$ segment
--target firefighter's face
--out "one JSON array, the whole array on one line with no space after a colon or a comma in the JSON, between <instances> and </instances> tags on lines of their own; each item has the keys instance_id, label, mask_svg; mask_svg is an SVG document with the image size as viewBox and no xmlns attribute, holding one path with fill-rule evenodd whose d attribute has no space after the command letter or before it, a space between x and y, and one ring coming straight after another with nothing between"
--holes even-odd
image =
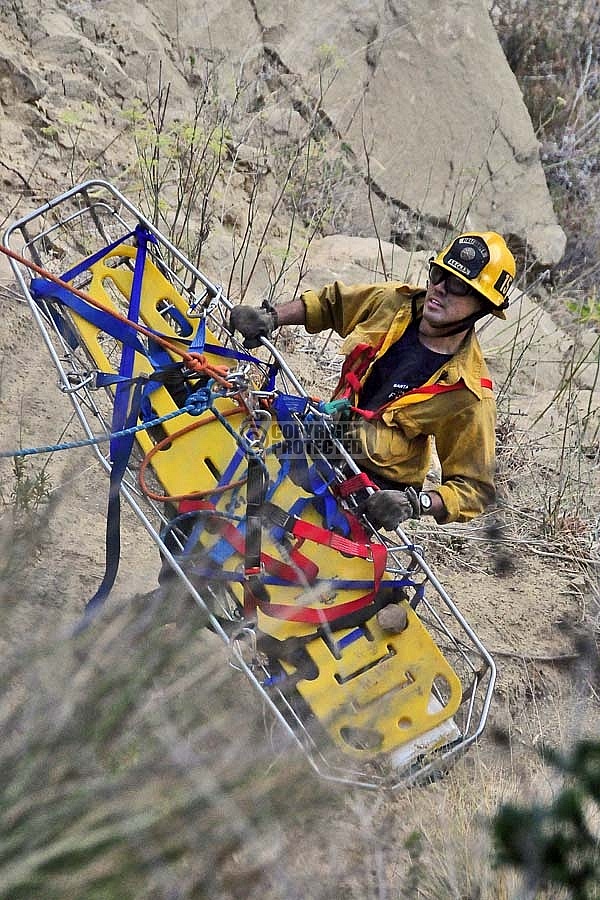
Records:
<instances>
[{"instance_id":1,"label":"firefighter's face","mask_svg":"<svg viewBox=\"0 0 600 900\"><path fill-rule=\"evenodd\" d=\"M482 307L482 301L478 294L472 292L467 284L455 277L450 275L435 283L429 278L423 310L423 319L438 327L458 322L479 311ZM464 292L460 292L464 285Z\"/></svg>"}]
</instances>

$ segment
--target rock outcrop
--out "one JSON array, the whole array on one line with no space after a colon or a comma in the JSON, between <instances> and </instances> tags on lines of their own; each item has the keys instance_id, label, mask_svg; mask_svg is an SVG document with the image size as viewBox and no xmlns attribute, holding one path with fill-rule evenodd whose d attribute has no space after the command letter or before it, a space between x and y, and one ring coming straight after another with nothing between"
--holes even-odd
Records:
<instances>
[{"instance_id":1,"label":"rock outcrop","mask_svg":"<svg viewBox=\"0 0 600 900\"><path fill-rule=\"evenodd\" d=\"M134 155L136 136L126 115L137 98L143 107L156 91L159 68L163 87L169 82L169 108L185 120L209 82L209 72L219 69L224 101L244 88L245 100L227 122L227 139L239 173L245 145L256 148L258 121L262 140L272 154L279 141L307 135L326 150L341 212L325 229L393 241L408 250L432 249L457 228L497 229L546 265L558 262L566 240L556 221L538 157L538 145L518 87L501 50L484 1L463 0L441 5L423 0L323 0L319 3L254 0L250 3L182 0L175 4L168 0L14 0L0 7L0 132L6 209L26 187L26 206L85 177L96 176L124 182ZM239 209L227 212L221 204L220 225L239 221ZM243 176L229 187L243 207Z\"/></svg>"}]
</instances>

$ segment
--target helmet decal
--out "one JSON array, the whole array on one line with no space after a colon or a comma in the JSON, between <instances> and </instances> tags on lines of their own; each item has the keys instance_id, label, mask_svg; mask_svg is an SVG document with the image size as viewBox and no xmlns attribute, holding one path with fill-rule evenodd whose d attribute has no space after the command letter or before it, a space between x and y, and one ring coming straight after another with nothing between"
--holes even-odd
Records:
<instances>
[{"instance_id":1,"label":"helmet decal","mask_svg":"<svg viewBox=\"0 0 600 900\"><path fill-rule=\"evenodd\" d=\"M513 282L513 276L507 271L503 269L494 285L494 289L497 290L505 299Z\"/></svg>"},{"instance_id":2,"label":"helmet decal","mask_svg":"<svg viewBox=\"0 0 600 900\"><path fill-rule=\"evenodd\" d=\"M465 278L471 280L477 277L490 259L489 249L483 239L475 235L464 235L459 237L451 244L443 258L444 264Z\"/></svg>"}]
</instances>

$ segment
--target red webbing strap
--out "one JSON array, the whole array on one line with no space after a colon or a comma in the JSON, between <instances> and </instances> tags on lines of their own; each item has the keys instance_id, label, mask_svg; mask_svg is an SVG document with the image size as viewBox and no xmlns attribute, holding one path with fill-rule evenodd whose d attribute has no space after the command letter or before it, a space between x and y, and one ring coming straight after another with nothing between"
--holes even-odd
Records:
<instances>
[{"instance_id":1,"label":"red webbing strap","mask_svg":"<svg viewBox=\"0 0 600 900\"><path fill-rule=\"evenodd\" d=\"M334 621L338 618L356 611L369 604L378 592L385 569L387 558L387 551L384 545L375 543L360 543L290 515L289 522L293 523L291 528L284 528L295 536L326 546L346 555L362 558L373 562L373 589L366 594L352 601L342 604L320 608L279 604L271 602L257 604L266 615L291 621L315 624Z\"/></svg>"},{"instance_id":2,"label":"red webbing strap","mask_svg":"<svg viewBox=\"0 0 600 900\"><path fill-rule=\"evenodd\" d=\"M374 489L378 489L377 486L365 472L360 472L348 478L343 482L336 486L337 493L343 498L346 498L353 493L369 487Z\"/></svg>"},{"instance_id":3,"label":"red webbing strap","mask_svg":"<svg viewBox=\"0 0 600 900\"><path fill-rule=\"evenodd\" d=\"M382 545L357 542L324 528L294 517L289 517L295 520L290 532L295 536L323 545L328 546L341 553L350 556L354 556L364 559L371 560L376 563L376 555L373 551L376 547L383 549L385 558L385 549Z\"/></svg>"},{"instance_id":4,"label":"red webbing strap","mask_svg":"<svg viewBox=\"0 0 600 900\"><path fill-rule=\"evenodd\" d=\"M337 619L357 611L369 605L378 591L373 591L355 600L333 606L324 606L320 608L314 608L270 603L264 604L259 602L258 606L266 615L288 621L319 625L325 623L333 623Z\"/></svg>"},{"instance_id":5,"label":"red webbing strap","mask_svg":"<svg viewBox=\"0 0 600 900\"><path fill-rule=\"evenodd\" d=\"M359 378L354 372L347 372L345 375L345 382L347 386L347 392L349 395L351 391L358 392L361 386L361 382Z\"/></svg>"},{"instance_id":6,"label":"red webbing strap","mask_svg":"<svg viewBox=\"0 0 600 900\"><path fill-rule=\"evenodd\" d=\"M265 570L270 574L288 581L292 584L312 584L318 576L319 570L317 564L301 553L298 549L294 548L289 553L292 565L276 559L263 551L260 555L260 561ZM216 511L214 504L206 501L183 501L178 505L181 513L202 509L215 511L216 530L243 558L246 553L246 543L244 537L232 523L222 519Z\"/></svg>"},{"instance_id":7,"label":"red webbing strap","mask_svg":"<svg viewBox=\"0 0 600 900\"><path fill-rule=\"evenodd\" d=\"M321 608L276 604L253 593L252 600L267 616L311 624L335 621L339 617L352 613L371 603L379 590L387 559L387 549L381 544L355 541L280 511L286 523L276 522L287 532L297 538L330 547L338 552L373 562L373 589L366 594L347 603ZM292 552L294 560L299 562L298 568L276 560L263 552L260 557L265 569L271 574L284 578L291 584L300 584L306 579L310 585L318 575L318 566L296 550ZM221 521L218 527L221 534L242 556L245 551L245 539L233 524Z\"/></svg>"},{"instance_id":8,"label":"red webbing strap","mask_svg":"<svg viewBox=\"0 0 600 900\"><path fill-rule=\"evenodd\" d=\"M433 395L466 388L465 380L461 379L455 383L447 385L437 383L419 387L410 390L403 394L400 399L411 395L418 394ZM385 409L396 401L393 400L388 403L383 405L376 410L363 410L358 407L352 406L351 410L369 421L380 417ZM493 389L493 382L489 379L481 378L480 383L483 388Z\"/></svg>"},{"instance_id":9,"label":"red webbing strap","mask_svg":"<svg viewBox=\"0 0 600 900\"><path fill-rule=\"evenodd\" d=\"M281 512L285 519L285 524L276 523L286 531L299 539L327 546L341 553L373 561L373 589L366 594L347 603L318 608L277 604L259 597L250 589L251 597L245 597L251 608L244 611L248 613L257 606L268 616L310 624L321 624L325 622L332 622L341 617L352 613L370 604L379 591L387 560L387 549L381 544L351 540L321 527ZM262 550L260 560L266 572L294 584L314 583L319 572L318 565L295 549L290 554L293 565L275 559ZM218 532L241 556L245 557L246 545L244 537L232 523L224 520L215 511L215 518ZM213 508L212 504L202 501L202 509ZM356 476L357 482L363 484L363 472ZM197 509L201 505L196 501L188 505ZM258 569L251 577L259 577Z\"/></svg>"},{"instance_id":10,"label":"red webbing strap","mask_svg":"<svg viewBox=\"0 0 600 900\"><path fill-rule=\"evenodd\" d=\"M179 502L177 508L178 513L181 514L203 510L214 510L215 508L214 504L205 500L186 499Z\"/></svg>"},{"instance_id":11,"label":"red webbing strap","mask_svg":"<svg viewBox=\"0 0 600 900\"><path fill-rule=\"evenodd\" d=\"M344 499L354 494L369 488L376 490L380 489L364 471L353 475L341 483L336 483L331 487L337 495ZM362 542L368 540L367 533L355 515L347 513L346 517L350 527L350 532L352 539Z\"/></svg>"},{"instance_id":12,"label":"red webbing strap","mask_svg":"<svg viewBox=\"0 0 600 900\"><path fill-rule=\"evenodd\" d=\"M366 343L357 344L344 360L339 381L331 396L338 399L347 398L354 392L360 391L361 384L360 379L363 377L381 345L382 341L378 346L374 347Z\"/></svg>"},{"instance_id":13,"label":"red webbing strap","mask_svg":"<svg viewBox=\"0 0 600 900\"><path fill-rule=\"evenodd\" d=\"M276 559L263 551L260 555L260 561L265 570L270 574L295 584L313 583L319 572L318 565L295 549L289 554L294 564L292 565ZM246 544L244 537L232 523L220 520L218 528L220 534L240 555L245 556Z\"/></svg>"}]
</instances>

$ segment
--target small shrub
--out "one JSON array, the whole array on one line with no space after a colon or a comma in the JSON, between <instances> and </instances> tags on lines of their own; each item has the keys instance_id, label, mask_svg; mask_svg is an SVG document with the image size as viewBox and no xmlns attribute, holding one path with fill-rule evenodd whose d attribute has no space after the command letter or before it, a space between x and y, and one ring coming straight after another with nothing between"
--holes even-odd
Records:
<instances>
[{"instance_id":1,"label":"small shrub","mask_svg":"<svg viewBox=\"0 0 600 900\"><path fill-rule=\"evenodd\" d=\"M600 231L598 204L600 197L600 8L595 0L560 0L552 5L551 15L547 4L541 0L494 0L491 14L508 61L518 81L540 143L541 160L559 220L567 235L567 248L561 267L592 283L597 272L597 248Z\"/></svg>"},{"instance_id":2,"label":"small shrub","mask_svg":"<svg viewBox=\"0 0 600 900\"><path fill-rule=\"evenodd\" d=\"M17 512L27 512L37 510L41 504L48 501L52 487L50 478L45 467L38 471L33 471L25 458L16 456L13 460L13 484L7 497L0 492L0 500L5 506L12 505Z\"/></svg>"},{"instance_id":3,"label":"small shrub","mask_svg":"<svg viewBox=\"0 0 600 900\"><path fill-rule=\"evenodd\" d=\"M550 803L530 806L503 805L492 821L498 864L512 866L522 872L530 891L548 887L566 889L574 900L591 900L600 896L600 842L593 824L600 811L600 744L595 741L580 741L575 746L566 758L546 747L543 756L564 776L564 782Z\"/></svg>"}]
</instances>

